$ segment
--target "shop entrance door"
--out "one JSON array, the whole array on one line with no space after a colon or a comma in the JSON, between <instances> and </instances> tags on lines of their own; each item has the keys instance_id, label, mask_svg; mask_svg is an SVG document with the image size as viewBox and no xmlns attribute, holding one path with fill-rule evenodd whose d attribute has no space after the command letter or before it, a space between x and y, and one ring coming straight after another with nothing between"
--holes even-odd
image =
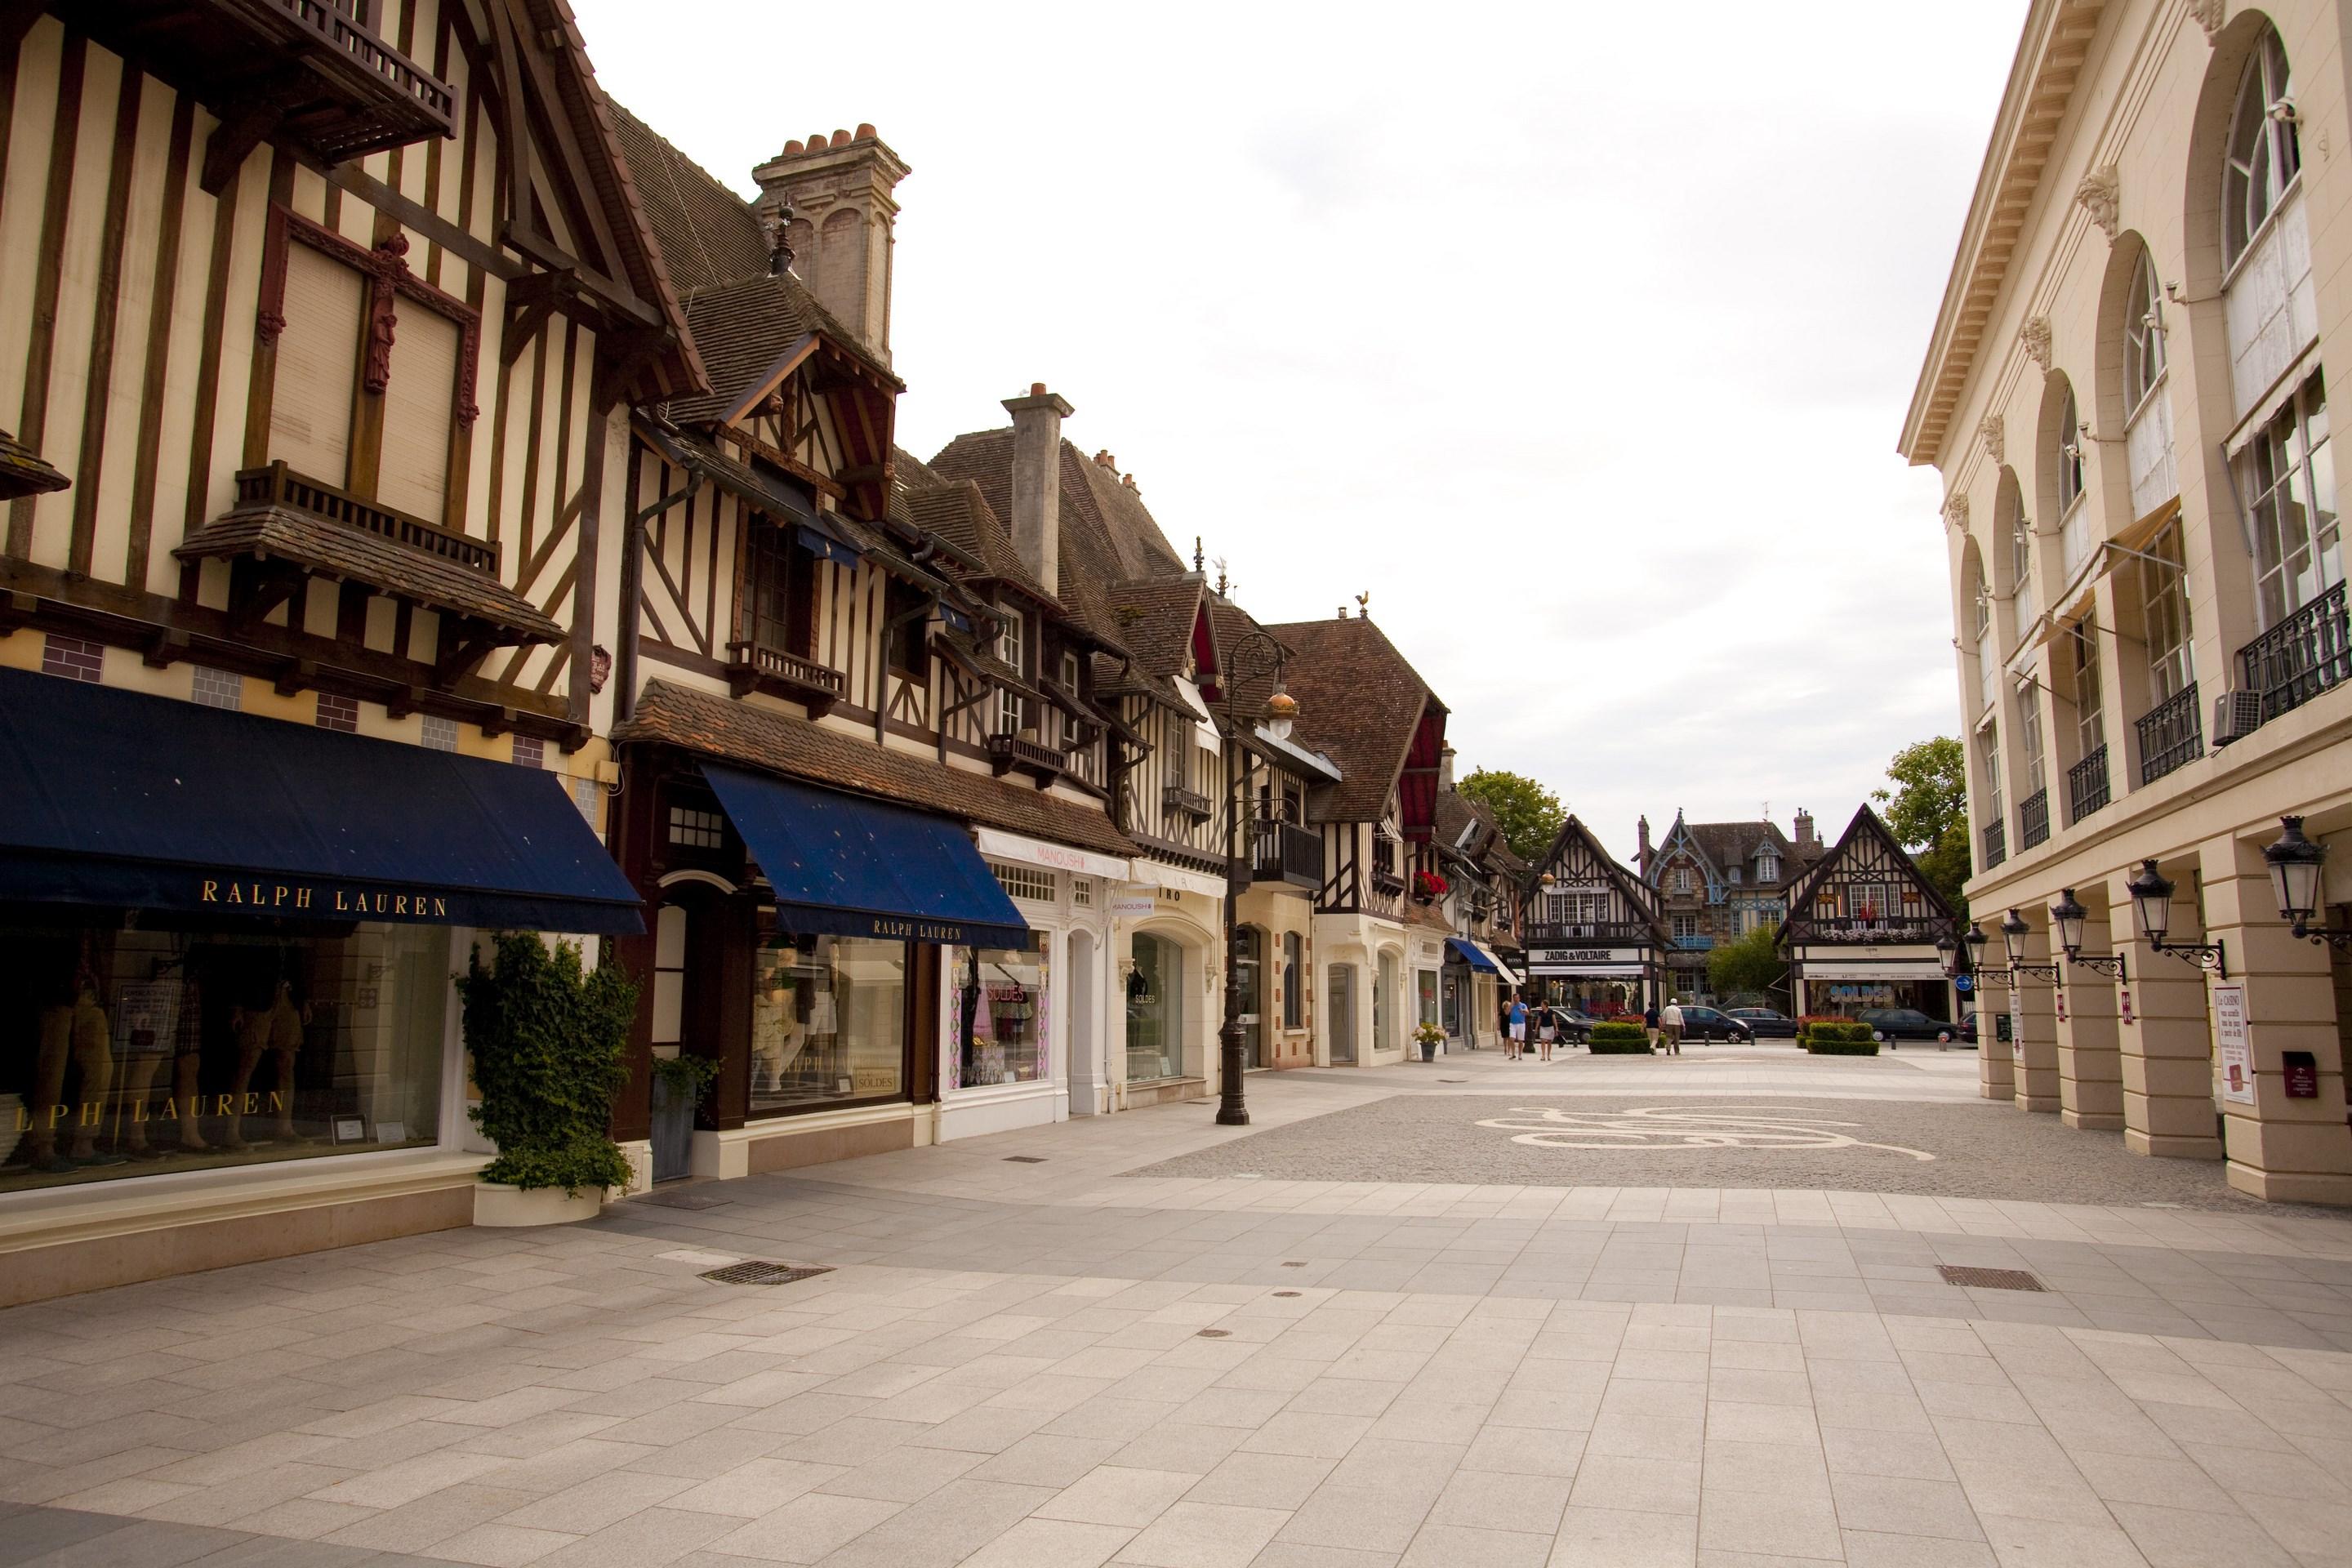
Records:
<instances>
[{"instance_id":1,"label":"shop entrance door","mask_svg":"<svg viewBox=\"0 0 2352 1568\"><path fill-rule=\"evenodd\" d=\"M1263 1067L1264 1017L1264 971L1265 934L1255 927L1237 927L1234 937L1236 993L1240 1023L1244 1028L1244 1067L1252 1070Z\"/></svg>"},{"instance_id":2,"label":"shop entrance door","mask_svg":"<svg viewBox=\"0 0 2352 1568\"><path fill-rule=\"evenodd\" d=\"M1351 966L1332 966L1328 972L1327 1005L1325 1014L1329 1048L1329 1061L1334 1065L1353 1065L1356 1059L1354 1026L1352 1013L1353 989L1353 971Z\"/></svg>"}]
</instances>

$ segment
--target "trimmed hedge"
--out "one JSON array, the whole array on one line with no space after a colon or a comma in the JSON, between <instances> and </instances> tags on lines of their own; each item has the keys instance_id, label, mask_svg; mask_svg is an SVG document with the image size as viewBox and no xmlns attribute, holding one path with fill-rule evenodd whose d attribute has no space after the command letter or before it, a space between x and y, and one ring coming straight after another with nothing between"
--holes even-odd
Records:
<instances>
[{"instance_id":1,"label":"trimmed hedge","mask_svg":"<svg viewBox=\"0 0 2352 1568\"><path fill-rule=\"evenodd\" d=\"M1822 1021L1810 1026L1801 1043L1810 1054L1872 1056L1879 1053L1870 1025L1859 1023Z\"/></svg>"},{"instance_id":2,"label":"trimmed hedge","mask_svg":"<svg viewBox=\"0 0 2352 1568\"><path fill-rule=\"evenodd\" d=\"M1652 1054L1645 1027L1638 1024L1612 1021L1595 1022L1591 1030L1589 1045L1591 1054Z\"/></svg>"}]
</instances>

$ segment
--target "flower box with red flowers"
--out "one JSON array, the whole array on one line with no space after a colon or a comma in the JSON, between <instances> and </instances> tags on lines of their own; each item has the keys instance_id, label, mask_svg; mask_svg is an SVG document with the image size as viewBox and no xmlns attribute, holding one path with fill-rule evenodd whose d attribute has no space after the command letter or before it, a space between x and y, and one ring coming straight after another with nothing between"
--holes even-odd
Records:
<instances>
[{"instance_id":1,"label":"flower box with red flowers","mask_svg":"<svg viewBox=\"0 0 2352 1568\"><path fill-rule=\"evenodd\" d=\"M1433 871L1423 869L1415 872L1412 880L1414 894L1423 903L1433 902L1449 892L1450 885L1444 878Z\"/></svg>"}]
</instances>

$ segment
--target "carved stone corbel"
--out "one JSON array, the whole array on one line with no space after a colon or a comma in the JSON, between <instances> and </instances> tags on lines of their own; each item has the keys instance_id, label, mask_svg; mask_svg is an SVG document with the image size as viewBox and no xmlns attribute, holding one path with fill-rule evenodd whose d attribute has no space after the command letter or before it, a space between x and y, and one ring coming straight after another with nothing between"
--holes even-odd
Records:
<instances>
[{"instance_id":1,"label":"carved stone corbel","mask_svg":"<svg viewBox=\"0 0 2352 1568\"><path fill-rule=\"evenodd\" d=\"M2201 26L2210 46L2224 24L2226 17L2226 0L2189 0L2189 9L2190 15Z\"/></svg>"},{"instance_id":2,"label":"carved stone corbel","mask_svg":"<svg viewBox=\"0 0 2352 1568\"><path fill-rule=\"evenodd\" d=\"M2094 170L2084 176L2075 190L2074 198L2087 212L2091 220L2113 244L2117 230L2119 202L2119 174L2113 163Z\"/></svg>"},{"instance_id":3,"label":"carved stone corbel","mask_svg":"<svg viewBox=\"0 0 2352 1568\"><path fill-rule=\"evenodd\" d=\"M2037 315L2028 319L2020 331L2020 340L2029 356L2045 374L2050 367L2052 353L2052 329L2047 316Z\"/></svg>"},{"instance_id":4,"label":"carved stone corbel","mask_svg":"<svg viewBox=\"0 0 2352 1568\"><path fill-rule=\"evenodd\" d=\"M1996 467L2005 463L2005 429L2003 418L2000 414L1987 416L1980 423L1979 432L1986 456Z\"/></svg>"},{"instance_id":5,"label":"carved stone corbel","mask_svg":"<svg viewBox=\"0 0 2352 1568\"><path fill-rule=\"evenodd\" d=\"M1948 498L1942 509L1942 515L1948 530L1966 531L1969 524L1970 510L1968 496L1961 493L1955 493Z\"/></svg>"}]
</instances>

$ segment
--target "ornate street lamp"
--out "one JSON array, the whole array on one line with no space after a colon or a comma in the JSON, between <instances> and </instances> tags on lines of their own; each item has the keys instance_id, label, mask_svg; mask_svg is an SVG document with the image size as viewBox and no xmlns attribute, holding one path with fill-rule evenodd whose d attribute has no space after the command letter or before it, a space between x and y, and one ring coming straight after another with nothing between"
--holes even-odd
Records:
<instances>
[{"instance_id":1,"label":"ornate street lamp","mask_svg":"<svg viewBox=\"0 0 2352 1568\"><path fill-rule=\"evenodd\" d=\"M2088 910L2079 903L2073 888L2062 889L2061 900L2050 908L2051 918L2067 963L2105 974L2120 982L2127 981L2124 955L2084 956L2080 950Z\"/></svg>"},{"instance_id":2,"label":"ornate street lamp","mask_svg":"<svg viewBox=\"0 0 2352 1568\"><path fill-rule=\"evenodd\" d=\"M2263 851L2270 868L2281 918L2289 922L2294 935L2339 949L2352 948L2352 931L2333 930L2310 924L2320 902L2322 874L2327 847L2305 838L2301 816L2282 816L2283 836Z\"/></svg>"},{"instance_id":3,"label":"ornate street lamp","mask_svg":"<svg viewBox=\"0 0 2352 1568\"><path fill-rule=\"evenodd\" d=\"M1948 931L1938 933L1934 944L1937 952L1942 972L1947 980L1956 978L1960 973L1958 959L1959 945Z\"/></svg>"},{"instance_id":4,"label":"ornate street lamp","mask_svg":"<svg viewBox=\"0 0 2352 1568\"><path fill-rule=\"evenodd\" d=\"M2223 944L2168 944L2166 940L2168 930L2168 907L2176 884L2161 875L2156 860L2144 858L2140 871L2126 885L2133 902L2136 923L2143 942L2157 952L2171 954L2201 968L2217 973L2223 980L2228 978Z\"/></svg>"},{"instance_id":5,"label":"ornate street lamp","mask_svg":"<svg viewBox=\"0 0 2352 1568\"><path fill-rule=\"evenodd\" d=\"M2055 963L2045 964L2027 963L2024 959L2026 939L2031 934L2031 928L2012 907L2006 914L2000 927L2013 985L2020 977L2037 979L2053 985L2060 984L2059 965Z\"/></svg>"},{"instance_id":6,"label":"ornate street lamp","mask_svg":"<svg viewBox=\"0 0 2352 1568\"><path fill-rule=\"evenodd\" d=\"M1990 940L1979 924L1972 922L1963 940L1969 953L1971 970L1979 973L1983 973L1983 960Z\"/></svg>"},{"instance_id":7,"label":"ornate street lamp","mask_svg":"<svg viewBox=\"0 0 2352 1568\"><path fill-rule=\"evenodd\" d=\"M1272 672L1276 684L1263 712L1271 734L1286 741L1299 707L1285 689L1284 677L1288 649L1263 628L1255 628L1234 644L1223 679L1223 700L1231 737L1227 744L1226 886L1223 906L1224 966L1223 1023L1220 1031L1221 1086L1215 1124L1232 1126L1250 1124L1244 1096L1244 1028L1241 1020L1236 942L1238 925L1237 877L1244 874L1240 826L1244 800L1240 758L1240 729L1234 709L1235 697L1243 683ZM1244 657L1255 650L1255 661Z\"/></svg>"}]
</instances>

